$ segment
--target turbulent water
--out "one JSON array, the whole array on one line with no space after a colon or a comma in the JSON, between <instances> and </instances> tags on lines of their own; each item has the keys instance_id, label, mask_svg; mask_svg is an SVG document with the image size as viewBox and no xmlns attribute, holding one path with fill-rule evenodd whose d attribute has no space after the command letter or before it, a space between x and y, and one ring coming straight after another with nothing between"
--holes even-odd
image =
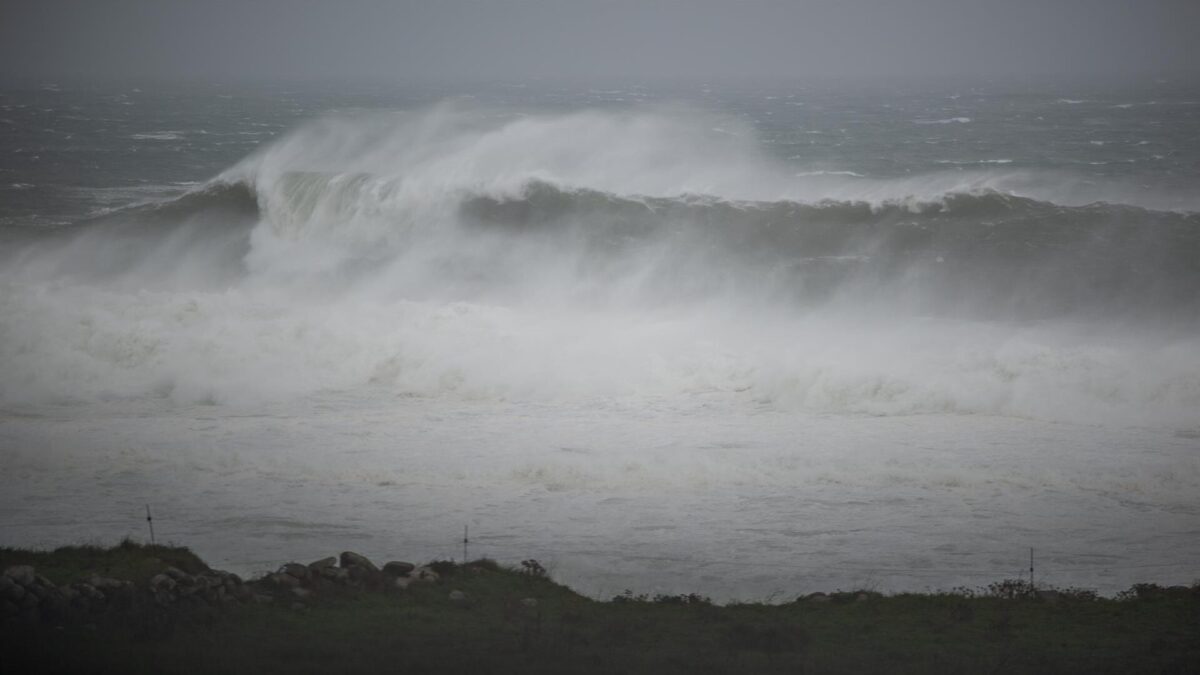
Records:
<instances>
[{"instance_id":1,"label":"turbulent water","mask_svg":"<svg viewBox=\"0 0 1200 675\"><path fill-rule=\"evenodd\" d=\"M1191 581L1200 546L1200 89L1165 82L1123 87L969 87L941 90L769 87L385 89L361 90L11 88L0 94L0 449L4 544L40 544L141 533L146 502L156 509L160 534L190 543L217 564L250 572L270 561L354 547L372 555L461 556L462 526L471 526L470 555L543 559L566 581L598 595L633 588L748 598L859 584L894 589L975 585L1022 573L1031 547L1040 552L1041 580L1111 590L1142 580Z\"/></svg>"}]
</instances>

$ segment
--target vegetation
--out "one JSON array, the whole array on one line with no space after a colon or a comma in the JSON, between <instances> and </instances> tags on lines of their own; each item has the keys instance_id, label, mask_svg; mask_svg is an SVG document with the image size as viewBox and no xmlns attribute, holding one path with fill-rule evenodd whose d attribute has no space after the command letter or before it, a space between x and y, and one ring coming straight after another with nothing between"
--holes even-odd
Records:
<instances>
[{"instance_id":1,"label":"vegetation","mask_svg":"<svg viewBox=\"0 0 1200 675\"><path fill-rule=\"evenodd\" d=\"M443 560L430 565L441 577L437 583L413 584L403 591L340 590L312 598L302 610L283 602L197 609L158 609L90 616L85 622L32 625L10 621L0 632L0 650L7 672L238 673L317 672L728 673L1140 673L1200 672L1200 587L1172 590L1144 584L1117 598L1105 599L1086 591L1034 592L1021 582L1004 581L985 589L887 596L865 592L822 593L782 605L750 604L715 605L702 595L650 596L626 593L607 602L588 599L551 580L538 562L529 559L513 569L484 559L462 565ZM54 580L93 571L142 580L158 565L204 565L186 549L125 544L109 549L70 546L46 554L0 548L0 567L29 563ZM452 602L449 591L462 590L467 602Z\"/></svg>"}]
</instances>

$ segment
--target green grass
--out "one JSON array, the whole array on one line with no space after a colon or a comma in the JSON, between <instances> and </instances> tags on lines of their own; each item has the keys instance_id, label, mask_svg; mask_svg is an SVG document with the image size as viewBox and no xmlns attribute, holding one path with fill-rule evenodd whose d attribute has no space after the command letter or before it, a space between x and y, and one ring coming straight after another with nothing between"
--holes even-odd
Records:
<instances>
[{"instance_id":1,"label":"green grass","mask_svg":"<svg viewBox=\"0 0 1200 675\"><path fill-rule=\"evenodd\" d=\"M837 594L827 603L712 605L700 596L634 597L604 602L588 599L546 578L488 563L460 566L442 562L443 581L393 593L341 592L322 597L305 610L291 610L286 603L188 612L157 610L149 615L110 615L59 628L7 626L0 633L0 652L8 663L30 664L43 671L162 673L506 672L539 673L1200 673L1200 601L1195 593L1122 599L1065 598L1057 602L954 594L867 595ZM61 569L80 568L80 560L104 559L95 549L73 547L42 555L66 557ZM474 603L468 608L454 606L447 597L451 588L465 591ZM112 554L117 561L134 551L164 561L160 546ZM521 598L537 598L537 611L522 606ZM130 558L126 569L148 569ZM11 552L3 551L0 560L9 565Z\"/></svg>"},{"instance_id":2,"label":"green grass","mask_svg":"<svg viewBox=\"0 0 1200 675\"><path fill-rule=\"evenodd\" d=\"M191 574L209 570L208 566L195 554L185 547L141 544L128 539L113 547L103 547L95 545L64 546L48 552L0 547L0 570L13 565L31 565L42 575L59 585L69 583L94 574L131 581L143 586L150 577L172 566Z\"/></svg>"}]
</instances>

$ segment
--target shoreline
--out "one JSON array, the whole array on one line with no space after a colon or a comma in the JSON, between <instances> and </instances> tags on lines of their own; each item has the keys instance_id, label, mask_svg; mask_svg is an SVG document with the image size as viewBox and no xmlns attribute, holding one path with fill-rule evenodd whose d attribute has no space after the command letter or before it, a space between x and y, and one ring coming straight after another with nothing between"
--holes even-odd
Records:
<instances>
[{"instance_id":1,"label":"shoreline","mask_svg":"<svg viewBox=\"0 0 1200 675\"><path fill-rule=\"evenodd\" d=\"M290 562L261 577L246 580L212 568L186 547L145 545L127 540L113 547L79 546L43 551L0 548L0 594L5 610L0 651L30 672L296 672L376 672L404 666L418 672L926 672L1194 672L1200 663L1200 635L1193 629L1200 610L1200 583L1185 588L1139 584L1111 599L1083 589L1032 588L1020 580L999 580L984 588L886 595L866 590L817 592L786 603L715 603L699 594L649 596L628 591L607 600L593 600L553 581L536 559L507 567L486 558L464 563L442 560L419 564L396 560L381 564L349 551L305 564Z\"/></svg>"}]
</instances>

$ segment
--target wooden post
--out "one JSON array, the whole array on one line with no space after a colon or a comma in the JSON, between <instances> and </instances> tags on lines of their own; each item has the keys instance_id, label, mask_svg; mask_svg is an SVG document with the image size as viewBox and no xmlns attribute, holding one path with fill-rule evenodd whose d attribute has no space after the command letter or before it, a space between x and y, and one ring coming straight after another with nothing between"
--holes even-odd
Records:
<instances>
[{"instance_id":1,"label":"wooden post","mask_svg":"<svg viewBox=\"0 0 1200 675\"><path fill-rule=\"evenodd\" d=\"M156 545L155 537L152 520L151 512L149 504L146 504L146 519L148 524L151 540L152 545Z\"/></svg>"},{"instance_id":2,"label":"wooden post","mask_svg":"<svg viewBox=\"0 0 1200 675\"><path fill-rule=\"evenodd\" d=\"M468 533L468 525L464 525L463 550L463 562L464 564L468 562L468 546L469 542Z\"/></svg>"}]
</instances>

